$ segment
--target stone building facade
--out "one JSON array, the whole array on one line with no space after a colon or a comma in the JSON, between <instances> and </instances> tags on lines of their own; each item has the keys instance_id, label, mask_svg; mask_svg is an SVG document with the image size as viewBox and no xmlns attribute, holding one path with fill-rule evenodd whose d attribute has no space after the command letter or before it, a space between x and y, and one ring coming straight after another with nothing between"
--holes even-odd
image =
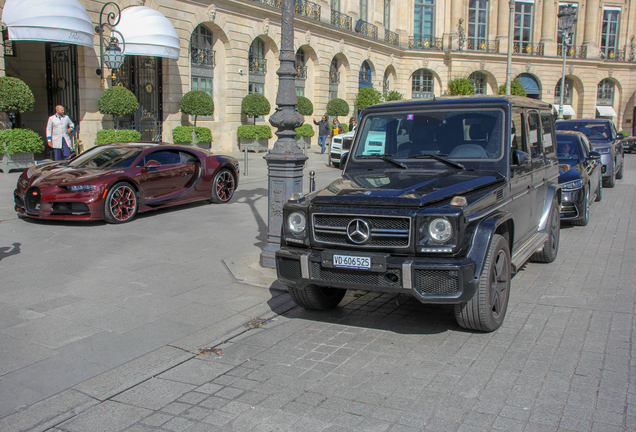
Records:
<instances>
[{"instance_id":1,"label":"stone building facade","mask_svg":"<svg viewBox=\"0 0 636 432\"><path fill-rule=\"evenodd\" d=\"M558 104L563 60L557 14L566 3L547 0L516 0L514 7L514 31L509 31L510 2L495 0L296 0L295 45L297 52L297 93L308 97L314 104L316 118L324 113L329 100L337 96L346 100L353 109L355 96L361 87L372 86L381 91L396 90L409 99L445 95L449 81L458 77L470 77L479 93L494 94L506 83L508 36L513 35L511 76L519 78L531 97ZM214 151L237 150L236 128L250 120L240 114L242 98L250 92L262 92L275 108L281 17L280 0L117 0L119 8L148 8L134 27L141 33L148 29L147 44L162 36L152 35L154 13L159 12L170 23L178 38L179 56L149 55L130 55L114 81L106 69L106 86L121 84L133 89L142 104L138 113L124 120L123 125L141 130L145 139L172 141L172 128L193 123L179 111L180 96L193 89L205 90L214 96L215 116L199 119L197 125L212 129ZM570 3L577 11L571 43L565 49L567 55L565 105L570 118L612 117L619 129L631 133L635 119L636 67L636 1L589 0ZM95 34L92 47L39 41L11 40L10 31L4 31L4 49L0 57L0 74L22 78L32 89L36 98L35 111L14 118L16 126L32 128L43 135L47 117L61 99L80 123L79 137L87 147L93 144L97 130L112 127L112 120L98 113L97 100L102 91L99 69L99 37ZM80 3L95 27L99 24L104 0L60 0L63 4ZM0 0L0 13L15 4L17 0ZM267 123L268 115L256 121Z\"/></svg>"}]
</instances>

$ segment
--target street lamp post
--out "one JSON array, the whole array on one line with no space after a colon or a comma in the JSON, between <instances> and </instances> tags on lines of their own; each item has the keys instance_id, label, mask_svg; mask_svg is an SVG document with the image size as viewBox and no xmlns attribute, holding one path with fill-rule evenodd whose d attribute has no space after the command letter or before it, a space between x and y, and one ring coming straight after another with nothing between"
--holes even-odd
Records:
<instances>
[{"instance_id":1,"label":"street lamp post","mask_svg":"<svg viewBox=\"0 0 636 432\"><path fill-rule=\"evenodd\" d=\"M283 205L293 193L301 193L303 189L303 168L308 157L300 150L295 139L296 134L295 129L303 124L303 116L296 111L297 99L295 85L295 79L297 75L295 64L295 54L293 41L294 35L293 20L294 0L282 0L282 19L281 32L280 67L277 72L279 83L276 101L278 107L269 120L272 125L278 128L276 134L278 138L273 147L264 158L268 165L268 224L267 243L260 256L260 264L264 267L275 268L275 253L280 247L281 232L283 223Z\"/></svg>"},{"instance_id":2,"label":"street lamp post","mask_svg":"<svg viewBox=\"0 0 636 432\"><path fill-rule=\"evenodd\" d=\"M509 5L510 8L509 15L508 44L507 61L506 77L505 92L506 95L511 95L511 73L512 53L513 47L514 25L515 4L515 0L510 0Z\"/></svg>"},{"instance_id":3,"label":"street lamp post","mask_svg":"<svg viewBox=\"0 0 636 432\"><path fill-rule=\"evenodd\" d=\"M119 46L119 42L118 38L114 37L112 33L117 33L121 38L122 44L125 49L125 41L123 35L112 28L120 22L121 11L118 5L113 2L107 2L102 8L100 14L100 21L98 26L95 26L95 33L99 34L100 42L100 68L96 70L97 75L101 75L101 87L104 88L104 65L113 71L113 77L116 69L121 67L124 61L124 55L123 51ZM111 32L111 36L108 41L108 46L104 50L104 43L105 41L104 32L107 27ZM107 14L105 22L103 17L105 9L109 6L113 6L118 12L111 11Z\"/></svg>"},{"instance_id":4,"label":"street lamp post","mask_svg":"<svg viewBox=\"0 0 636 432\"><path fill-rule=\"evenodd\" d=\"M566 60L569 43L569 39L574 20L576 10L570 3L558 13L559 25L559 30L561 31L562 39L562 55L563 59L561 83L560 88L560 101L557 119L563 120L564 100L565 90Z\"/></svg>"}]
</instances>

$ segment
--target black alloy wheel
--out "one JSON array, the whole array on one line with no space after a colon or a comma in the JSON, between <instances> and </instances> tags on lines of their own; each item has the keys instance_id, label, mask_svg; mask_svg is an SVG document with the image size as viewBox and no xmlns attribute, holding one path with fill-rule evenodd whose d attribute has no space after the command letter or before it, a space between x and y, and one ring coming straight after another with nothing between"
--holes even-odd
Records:
<instances>
[{"instance_id":1,"label":"black alloy wheel","mask_svg":"<svg viewBox=\"0 0 636 432\"><path fill-rule=\"evenodd\" d=\"M227 169L221 169L215 176L212 186L212 194L209 200L212 203L220 204L229 202L233 196L235 191L235 184L236 184L234 175Z\"/></svg>"},{"instance_id":2,"label":"black alloy wheel","mask_svg":"<svg viewBox=\"0 0 636 432\"><path fill-rule=\"evenodd\" d=\"M139 205L138 200L137 193L129 183L125 182L121 182L114 185L108 193L104 202L104 218L106 222L115 224L128 222L134 218L138 210Z\"/></svg>"}]
</instances>

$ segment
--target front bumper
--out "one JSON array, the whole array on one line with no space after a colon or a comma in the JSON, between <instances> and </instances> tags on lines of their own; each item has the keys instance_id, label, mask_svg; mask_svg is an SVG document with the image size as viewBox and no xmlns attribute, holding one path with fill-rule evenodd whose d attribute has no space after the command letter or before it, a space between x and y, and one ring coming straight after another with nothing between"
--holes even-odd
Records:
<instances>
[{"instance_id":1,"label":"front bumper","mask_svg":"<svg viewBox=\"0 0 636 432\"><path fill-rule=\"evenodd\" d=\"M14 192L14 197L15 211L20 215L32 218L58 220L73 220L82 221L103 219L104 215L103 208L103 202L99 191L91 192L70 192L63 188L52 188L42 191L36 187L30 187L26 188L19 185Z\"/></svg>"},{"instance_id":2,"label":"front bumper","mask_svg":"<svg viewBox=\"0 0 636 432\"><path fill-rule=\"evenodd\" d=\"M307 285L315 285L346 289L409 295L414 297L423 303L441 303L454 304L467 302L475 294L477 283L475 276L475 262L469 259L440 259L413 257L397 257L386 254L355 253L372 257L372 270L360 270L335 268L328 258L335 253L347 253L343 251L317 251L285 247L276 252L277 277L283 284L303 290Z\"/></svg>"},{"instance_id":3,"label":"front bumper","mask_svg":"<svg viewBox=\"0 0 636 432\"><path fill-rule=\"evenodd\" d=\"M584 211L585 201L585 195L582 188L579 189L566 191L562 189L562 204L560 214L561 220L574 220L579 218Z\"/></svg>"}]
</instances>

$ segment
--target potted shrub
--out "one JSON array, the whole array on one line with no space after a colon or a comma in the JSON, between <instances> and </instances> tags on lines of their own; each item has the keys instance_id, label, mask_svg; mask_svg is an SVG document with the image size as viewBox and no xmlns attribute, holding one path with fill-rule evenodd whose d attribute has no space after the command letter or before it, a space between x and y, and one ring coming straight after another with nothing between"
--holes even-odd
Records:
<instances>
[{"instance_id":1,"label":"potted shrub","mask_svg":"<svg viewBox=\"0 0 636 432\"><path fill-rule=\"evenodd\" d=\"M296 133L297 133L296 138L299 148L304 149L309 148L311 144L311 139L315 134L314 128L310 124L306 123L295 129Z\"/></svg>"},{"instance_id":2,"label":"potted shrub","mask_svg":"<svg viewBox=\"0 0 636 432\"><path fill-rule=\"evenodd\" d=\"M212 97L206 92L198 90L194 90L185 94L182 98L180 104L180 109L183 114L194 116L194 127L189 128L190 134L190 139L188 142L184 134L187 131L183 129L176 131L177 137L175 137L175 130L173 130L173 139L174 143L192 144L202 148L211 149L212 136L210 129L195 126L199 115L204 116L212 116L214 113L214 103Z\"/></svg>"},{"instance_id":3,"label":"potted shrub","mask_svg":"<svg viewBox=\"0 0 636 432\"><path fill-rule=\"evenodd\" d=\"M101 114L113 116L114 130L108 130L106 129L98 131L95 143L97 145L112 142L128 142L137 141L142 137L139 132L132 130L119 130L118 125L119 116L134 114L138 108L138 102L136 96L129 90L122 86L114 86L105 90L100 96L98 100L98 109Z\"/></svg>"},{"instance_id":4,"label":"potted shrub","mask_svg":"<svg viewBox=\"0 0 636 432\"><path fill-rule=\"evenodd\" d=\"M258 152L263 151L267 151L268 147L268 141L272 136L272 132L270 126L266 125L240 125L237 130L237 135L240 140L239 150L243 151L245 150Z\"/></svg>"},{"instance_id":5,"label":"potted shrub","mask_svg":"<svg viewBox=\"0 0 636 432\"><path fill-rule=\"evenodd\" d=\"M45 145L41 136L35 132L29 129L12 129L8 130L0 130L0 154L5 154L2 161L2 172L8 172L13 169L20 169L27 168L34 164L34 153L39 153L44 151Z\"/></svg>"},{"instance_id":6,"label":"potted shrub","mask_svg":"<svg viewBox=\"0 0 636 432\"><path fill-rule=\"evenodd\" d=\"M448 82L449 95L453 96L462 95L470 95L474 94L475 89L472 81L467 78L457 78Z\"/></svg>"},{"instance_id":7,"label":"potted shrub","mask_svg":"<svg viewBox=\"0 0 636 432\"><path fill-rule=\"evenodd\" d=\"M33 153L43 152L45 148L42 138L32 130L26 129L12 129L10 130L0 131L0 155L3 155L2 160L2 171L7 172L13 169L25 168L34 164L34 157ZM18 78L4 76L0 78L0 111L8 115L10 113L21 113L33 110L34 104L34 96L28 85Z\"/></svg>"},{"instance_id":8,"label":"potted shrub","mask_svg":"<svg viewBox=\"0 0 636 432\"><path fill-rule=\"evenodd\" d=\"M268 147L268 140L272 137L271 128L268 126L256 126L256 117L270 114L271 106L268 100L262 95L258 93L251 93L244 97L241 104L241 113L249 117L254 117L254 125L240 125L236 133L239 139L239 150L242 151L245 149L253 151L267 151Z\"/></svg>"},{"instance_id":9,"label":"potted shrub","mask_svg":"<svg viewBox=\"0 0 636 432\"><path fill-rule=\"evenodd\" d=\"M328 102L327 107L327 116L348 116L350 109L348 103L344 100L340 98L335 98Z\"/></svg>"},{"instance_id":10,"label":"potted shrub","mask_svg":"<svg viewBox=\"0 0 636 432\"><path fill-rule=\"evenodd\" d=\"M311 139L315 134L310 124L304 124L296 129L297 134L296 138L299 148L305 149L311 147ZM303 96L297 96L297 110L301 115L306 116L311 116L314 111L313 103L307 98Z\"/></svg>"},{"instance_id":11,"label":"potted shrub","mask_svg":"<svg viewBox=\"0 0 636 432\"><path fill-rule=\"evenodd\" d=\"M518 78L515 78L511 83L511 95L514 95L526 97L527 95L525 89ZM501 95L505 95L505 85L506 84L502 85L498 88L498 94Z\"/></svg>"}]
</instances>

